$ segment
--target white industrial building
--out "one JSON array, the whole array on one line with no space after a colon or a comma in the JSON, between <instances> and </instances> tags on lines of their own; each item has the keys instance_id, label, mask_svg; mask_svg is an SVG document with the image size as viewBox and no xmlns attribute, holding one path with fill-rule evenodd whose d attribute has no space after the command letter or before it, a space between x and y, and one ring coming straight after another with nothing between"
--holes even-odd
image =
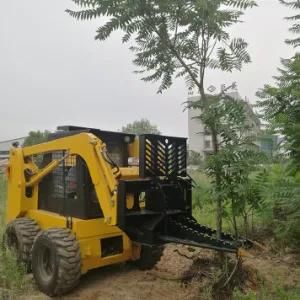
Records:
<instances>
[{"instance_id":1,"label":"white industrial building","mask_svg":"<svg viewBox=\"0 0 300 300\"><path fill-rule=\"evenodd\" d=\"M192 109L192 108L188 110L188 120L189 142L189 150L194 151L200 153L202 157L206 157L207 155L211 154L213 150L212 147L212 138L210 134L205 129L204 125L199 118L194 118L201 114L200 109ZM235 99L243 102L247 116L247 121L251 128L252 133L258 135L260 132L260 128L261 124L259 118L255 114L250 103L246 100L242 99L238 92L227 93L228 95ZM196 101L200 100L200 95L196 96L192 96L188 98L188 101Z\"/></svg>"}]
</instances>

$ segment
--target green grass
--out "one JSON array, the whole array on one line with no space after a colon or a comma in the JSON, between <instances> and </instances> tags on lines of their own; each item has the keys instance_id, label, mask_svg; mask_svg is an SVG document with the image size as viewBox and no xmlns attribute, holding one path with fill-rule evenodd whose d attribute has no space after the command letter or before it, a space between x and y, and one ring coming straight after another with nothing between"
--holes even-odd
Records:
<instances>
[{"instance_id":1,"label":"green grass","mask_svg":"<svg viewBox=\"0 0 300 300\"><path fill-rule=\"evenodd\" d=\"M6 180L4 176L0 174L0 241L1 245L0 250L0 298L6 295L12 296L10 295L20 293L28 288L28 284L26 280L24 268L22 265L18 264L14 256L8 251L4 249L3 244L3 236L5 229L6 190Z\"/></svg>"},{"instance_id":2,"label":"green grass","mask_svg":"<svg viewBox=\"0 0 300 300\"><path fill-rule=\"evenodd\" d=\"M6 181L4 175L1 175L0 173L0 227L1 229L4 225L4 214L5 208L6 190Z\"/></svg>"},{"instance_id":3,"label":"green grass","mask_svg":"<svg viewBox=\"0 0 300 300\"><path fill-rule=\"evenodd\" d=\"M255 292L253 291L246 293L248 294L243 294L243 293L239 291L235 291L232 298L235 300L255 300L259 299L266 300L299 300L300 298L300 289L286 290L280 287L278 287L273 290L262 286L259 290Z\"/></svg>"},{"instance_id":4,"label":"green grass","mask_svg":"<svg viewBox=\"0 0 300 300\"><path fill-rule=\"evenodd\" d=\"M210 182L207 176L199 171L191 171L190 174L196 183L193 190L193 214L199 223L214 227L214 214L213 212L214 208L211 202L209 193L210 187Z\"/></svg>"},{"instance_id":5,"label":"green grass","mask_svg":"<svg viewBox=\"0 0 300 300\"><path fill-rule=\"evenodd\" d=\"M215 228L216 221L215 218L215 204L212 200L212 197L210 193L211 188L211 184L209 178L205 174L200 171L190 171L190 175L194 180L196 184L193 190L193 215L200 224L206 225L210 227ZM231 224L228 220L224 218L223 221L223 230L227 232L232 232L232 228Z\"/></svg>"},{"instance_id":6,"label":"green grass","mask_svg":"<svg viewBox=\"0 0 300 300\"><path fill-rule=\"evenodd\" d=\"M210 193L211 188L211 184L209 179L204 173L199 170L195 171L191 171L190 175L194 180L196 184L195 188L193 190L193 215L199 223L214 228L216 227L215 212L215 204ZM271 209L267 210L259 211L254 211L254 215L249 218L248 223L249 229L248 227L250 237L257 234L257 232L266 232L270 223L272 215L270 215ZM234 232L232 224L230 217L231 215L230 211L231 211L230 205L228 202L224 204L224 211L227 216L223 217L223 231L232 233ZM244 237L245 233L244 222L242 218L238 216L237 219L238 230L240 235Z\"/></svg>"}]
</instances>

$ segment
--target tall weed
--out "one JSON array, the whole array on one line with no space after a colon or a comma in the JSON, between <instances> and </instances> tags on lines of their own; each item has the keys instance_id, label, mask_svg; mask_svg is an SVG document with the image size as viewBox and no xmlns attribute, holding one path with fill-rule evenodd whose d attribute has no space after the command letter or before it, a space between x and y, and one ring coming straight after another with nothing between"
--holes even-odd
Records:
<instances>
[{"instance_id":1,"label":"tall weed","mask_svg":"<svg viewBox=\"0 0 300 300\"><path fill-rule=\"evenodd\" d=\"M3 242L3 236L5 229L5 212L6 204L5 206L6 198L6 178L2 175L0 175L0 246L0 298L1 296L1 290L12 290L16 292L23 290L27 288L27 284L25 276L25 268L18 263L14 255L9 251L5 249Z\"/></svg>"}]
</instances>

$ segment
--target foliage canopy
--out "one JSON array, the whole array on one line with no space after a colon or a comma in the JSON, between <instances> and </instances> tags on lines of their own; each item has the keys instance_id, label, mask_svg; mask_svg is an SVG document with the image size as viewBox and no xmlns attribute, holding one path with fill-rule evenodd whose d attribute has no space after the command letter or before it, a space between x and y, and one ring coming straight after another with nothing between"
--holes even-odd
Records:
<instances>
[{"instance_id":1,"label":"foliage canopy","mask_svg":"<svg viewBox=\"0 0 300 300\"><path fill-rule=\"evenodd\" d=\"M290 16L285 18L286 20L295 22L290 28L289 30L291 33L299 35L300 33L300 22L299 24L300 18L300 14L295 14L297 15ZM294 1L288 0L278 0L284 5L293 9L300 9L300 1L298 0L292 0ZM295 48L300 46L300 38L299 36L293 39L286 39L286 43L291 45L295 47Z\"/></svg>"},{"instance_id":2,"label":"foliage canopy","mask_svg":"<svg viewBox=\"0 0 300 300\"><path fill-rule=\"evenodd\" d=\"M298 170L300 170L300 54L296 54L293 59L282 59L282 63L283 67L279 69L279 75L275 77L276 81L275 86L269 85L265 85L258 93L260 100L258 106L262 108L262 113L265 119L270 122L274 129L285 136L286 143L285 147L289 152L294 161L294 166Z\"/></svg>"},{"instance_id":3,"label":"foliage canopy","mask_svg":"<svg viewBox=\"0 0 300 300\"><path fill-rule=\"evenodd\" d=\"M39 131L30 131L24 142L23 146L29 146L41 143L46 142L49 134L50 132L46 130L44 132L37 130Z\"/></svg>"},{"instance_id":4,"label":"foliage canopy","mask_svg":"<svg viewBox=\"0 0 300 300\"><path fill-rule=\"evenodd\" d=\"M232 25L239 22L244 10L257 4L252 0L130 0L72 0L83 9L78 11L66 10L70 15L79 20L88 20L100 17L108 16L109 20L103 25L98 28L95 39L103 41L109 38L113 32L120 30L124 32L123 43L133 41L130 48L135 55L133 63L139 67L138 73L143 75L142 80L149 82L160 81L159 93L171 86L175 77L184 77L189 88L203 89L205 68L218 69L225 71L240 70L243 63L250 63L250 57L246 50L248 44L241 38L231 38L226 30Z\"/></svg>"},{"instance_id":5,"label":"foliage canopy","mask_svg":"<svg viewBox=\"0 0 300 300\"><path fill-rule=\"evenodd\" d=\"M122 127L122 132L126 133L139 134L161 134L156 125L151 124L149 120L147 119L140 119L142 120L137 120L132 123L127 124L127 125Z\"/></svg>"}]
</instances>

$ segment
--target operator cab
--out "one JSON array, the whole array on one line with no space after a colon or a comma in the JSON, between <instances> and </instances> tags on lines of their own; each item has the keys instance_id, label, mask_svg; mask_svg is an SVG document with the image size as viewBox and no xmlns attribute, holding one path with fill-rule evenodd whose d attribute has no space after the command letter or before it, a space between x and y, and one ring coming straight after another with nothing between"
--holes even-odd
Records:
<instances>
[{"instance_id":1,"label":"operator cab","mask_svg":"<svg viewBox=\"0 0 300 300\"><path fill-rule=\"evenodd\" d=\"M39 188L39 209L55 212L65 216L70 216L84 219L103 218L103 213L98 201L95 189L90 176L86 163L79 155L68 157L52 172L41 181ZM112 162L119 167L127 167L129 155L128 150L128 145L134 141L135 135L116 132L104 131L97 129L74 126L58 126L56 132L49 134L48 141L75 135L81 133L92 133L106 143L108 154ZM55 151L43 155L42 160L42 166L48 165L52 160L64 157L66 151Z\"/></svg>"}]
</instances>

